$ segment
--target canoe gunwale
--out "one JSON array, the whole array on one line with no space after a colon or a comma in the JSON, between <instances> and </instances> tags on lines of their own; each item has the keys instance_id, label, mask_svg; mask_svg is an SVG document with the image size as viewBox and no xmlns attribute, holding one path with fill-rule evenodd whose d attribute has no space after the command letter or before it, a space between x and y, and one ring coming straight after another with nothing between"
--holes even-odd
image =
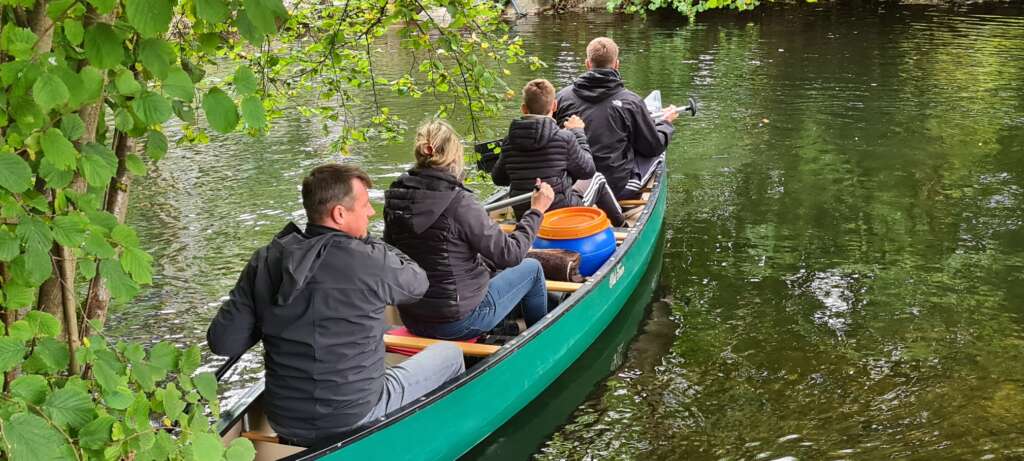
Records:
<instances>
[{"instance_id":1,"label":"canoe gunwale","mask_svg":"<svg viewBox=\"0 0 1024 461\"><path fill-rule=\"evenodd\" d=\"M667 193L667 170L663 164L659 169L648 202L638 219L635 227L630 228L626 237L607 261L554 311L550 312L538 323L519 336L506 343L495 353L483 359L464 373L413 402L391 413L369 426L364 426L348 433L342 433L332 441L316 445L286 458L290 460L313 459L342 449L385 429L426 408L484 374L530 342L570 312L584 300L598 283L602 282L634 246L655 211L661 194ZM219 422L222 435L244 417L249 406L262 394L262 378L259 383L250 387L222 417Z\"/></svg>"}]
</instances>

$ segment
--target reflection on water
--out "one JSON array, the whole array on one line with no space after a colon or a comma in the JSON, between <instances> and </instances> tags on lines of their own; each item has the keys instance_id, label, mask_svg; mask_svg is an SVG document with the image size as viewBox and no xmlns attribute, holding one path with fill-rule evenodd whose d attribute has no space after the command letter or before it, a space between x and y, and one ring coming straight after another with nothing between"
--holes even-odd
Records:
<instances>
[{"instance_id":1,"label":"reflection on water","mask_svg":"<svg viewBox=\"0 0 1024 461\"><path fill-rule=\"evenodd\" d=\"M516 29L549 66L539 74L562 86L581 71L584 44L595 35L610 35L621 44L623 77L638 94L660 88L667 103L695 95L703 102L697 118L681 118L669 162L671 174L661 295L621 364L592 394L568 397L573 411L552 436L556 423L539 425L529 444L547 438L535 456L546 459L740 459L1019 458L1024 456L1024 249L1024 6L1000 5L952 9L880 5L861 8L833 5L763 7L751 14L711 13L692 26L675 16L652 16L648 21L599 13L527 18ZM110 318L117 335L188 343L203 340L205 327L249 255L291 219L303 220L297 185L303 173L325 161L356 161L366 166L377 183L372 192L378 207L383 189L410 164L409 144L360 146L349 159L325 153L329 140L313 121L289 115L266 138L215 137L209 145L176 148L134 191L130 218L157 259L155 285ZM390 99L413 126L428 113L430 103ZM232 379L230 395L260 373L259 359L253 357ZM508 119L485 121L484 136L499 135ZM515 86L537 75L523 71L507 80ZM386 65L402 66L403 56L389 56Z\"/></svg>"}]
</instances>

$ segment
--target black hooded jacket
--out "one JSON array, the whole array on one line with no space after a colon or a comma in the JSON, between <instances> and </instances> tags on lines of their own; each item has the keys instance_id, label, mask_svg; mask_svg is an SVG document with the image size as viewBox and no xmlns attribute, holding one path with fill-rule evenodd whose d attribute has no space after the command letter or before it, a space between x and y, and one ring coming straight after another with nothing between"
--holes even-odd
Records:
<instances>
[{"instance_id":1,"label":"black hooded jacket","mask_svg":"<svg viewBox=\"0 0 1024 461\"><path fill-rule=\"evenodd\" d=\"M654 123L641 97L626 89L617 71L613 69L593 69L580 76L572 85L561 90L557 95L558 107L554 117L561 124L572 115L578 115L586 123L585 130L597 171L603 174L616 195L622 194L633 173L635 156L656 157L664 152L670 141L674 129L671 123L663 121Z\"/></svg>"},{"instance_id":2,"label":"black hooded jacket","mask_svg":"<svg viewBox=\"0 0 1024 461\"><path fill-rule=\"evenodd\" d=\"M382 336L386 327L383 317L385 305L413 302L426 292L428 284L424 271L403 255L382 242L371 238L359 239L326 227L310 225L305 233L290 222L269 245L256 251L208 329L207 340L213 353L224 356L238 356L262 339L264 347L266 387L263 404L272 425L279 434L294 441L307 442L351 429L366 416L382 397L385 353Z\"/></svg>"},{"instance_id":3,"label":"black hooded jacket","mask_svg":"<svg viewBox=\"0 0 1024 461\"><path fill-rule=\"evenodd\" d=\"M538 231L543 214L532 209L526 213L517 225L515 232L506 234L491 219L470 190L451 174L433 169L413 169L396 180L385 194L384 239L407 254L425 270L430 283L429 289L419 301L402 303L398 306L403 323L415 333L419 324L451 322L465 318L477 307L486 293L491 274L483 259L489 261L498 269L512 267L522 262Z\"/></svg>"},{"instance_id":4,"label":"black hooded jacket","mask_svg":"<svg viewBox=\"0 0 1024 461\"><path fill-rule=\"evenodd\" d=\"M591 179L595 173L595 167L583 129L560 129L554 120L546 116L528 115L522 118L512 121L499 158L492 171L492 179L496 185L510 186L510 196L532 192L537 177L551 185L555 194L551 209L582 205L582 198L571 190L576 180ZM514 207L517 217L521 216L530 206L526 203Z\"/></svg>"}]
</instances>

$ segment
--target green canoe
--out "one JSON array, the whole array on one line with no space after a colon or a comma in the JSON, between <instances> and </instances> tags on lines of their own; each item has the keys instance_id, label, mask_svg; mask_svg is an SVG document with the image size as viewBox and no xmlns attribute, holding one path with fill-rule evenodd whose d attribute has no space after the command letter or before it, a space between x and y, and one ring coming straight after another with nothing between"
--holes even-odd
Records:
<instances>
[{"instance_id":1,"label":"green canoe","mask_svg":"<svg viewBox=\"0 0 1024 461\"><path fill-rule=\"evenodd\" d=\"M245 436L255 441L258 453L257 459L296 459L355 460L381 459L394 460L450 460L461 456L501 426L536 398L590 347L617 316L640 284L658 248L666 204L667 175L662 167L654 176L649 197L636 222L610 259L576 291L540 322L504 345L495 353L471 365L464 374L415 402L404 407L374 424L318 447L302 448L275 444L272 438L250 433ZM227 441L266 424L258 405L263 386L261 382L245 392L230 409L224 411L220 423L221 436ZM630 308L643 309L634 303Z\"/></svg>"}]
</instances>

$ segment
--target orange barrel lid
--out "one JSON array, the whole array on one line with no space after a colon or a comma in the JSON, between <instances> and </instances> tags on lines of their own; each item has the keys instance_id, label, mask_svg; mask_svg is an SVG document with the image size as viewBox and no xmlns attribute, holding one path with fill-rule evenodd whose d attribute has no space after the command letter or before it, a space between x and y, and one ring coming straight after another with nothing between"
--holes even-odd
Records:
<instances>
[{"instance_id":1,"label":"orange barrel lid","mask_svg":"<svg viewBox=\"0 0 1024 461\"><path fill-rule=\"evenodd\" d=\"M587 237L597 234L611 226L610 222L603 210L593 207L567 207L545 213L538 236L545 239L563 240Z\"/></svg>"}]
</instances>

